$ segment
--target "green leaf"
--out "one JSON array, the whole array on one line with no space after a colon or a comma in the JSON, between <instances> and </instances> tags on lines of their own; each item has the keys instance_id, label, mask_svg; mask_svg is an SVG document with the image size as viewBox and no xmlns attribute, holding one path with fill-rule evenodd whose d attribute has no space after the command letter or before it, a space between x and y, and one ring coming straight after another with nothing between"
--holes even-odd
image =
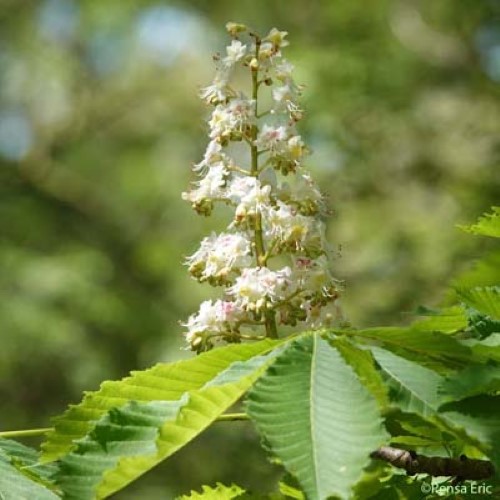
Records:
<instances>
[{"instance_id":1,"label":"green leaf","mask_svg":"<svg viewBox=\"0 0 500 500\"><path fill-rule=\"evenodd\" d=\"M463 340L462 343L470 348L474 355L474 357L483 362L492 361L500 362L500 333L495 333L482 340L472 339Z\"/></svg>"},{"instance_id":2,"label":"green leaf","mask_svg":"<svg viewBox=\"0 0 500 500\"><path fill-rule=\"evenodd\" d=\"M15 500L32 498L38 500L52 500L61 498L50 489L53 487L48 477L55 471L55 466L42 466L38 465L38 453L34 450L14 441L0 438L0 498L3 500Z\"/></svg>"},{"instance_id":3,"label":"green leaf","mask_svg":"<svg viewBox=\"0 0 500 500\"><path fill-rule=\"evenodd\" d=\"M131 402L119 408L112 409L99 420L89 435L77 441L77 448L61 459L60 470L56 475L55 479L67 498L84 499L95 498L95 491L102 478L105 471L116 467L121 457L139 455L155 454L157 450L156 443L161 425L167 420L176 418L180 409L186 400L175 401L142 403Z\"/></svg>"},{"instance_id":4,"label":"green leaf","mask_svg":"<svg viewBox=\"0 0 500 500\"><path fill-rule=\"evenodd\" d=\"M387 425L391 433L394 434L391 429L392 424L396 421L401 430L399 430L397 434L409 433L409 434L424 438L428 440L441 443L447 439L445 438L454 438L450 435L445 435L437 422L426 419L422 416L414 413L409 413L398 411L387 416L386 419Z\"/></svg>"},{"instance_id":5,"label":"green leaf","mask_svg":"<svg viewBox=\"0 0 500 500\"><path fill-rule=\"evenodd\" d=\"M202 492L198 493L192 490L189 496L185 495L178 497L178 500L231 500L237 498L243 494L246 491L236 485L226 486L218 482L215 488L207 486L202 486Z\"/></svg>"},{"instance_id":6,"label":"green leaf","mask_svg":"<svg viewBox=\"0 0 500 500\"><path fill-rule=\"evenodd\" d=\"M452 306L437 312L429 313L425 314L425 319L421 319L411 324L412 331L432 331L446 333L448 334L460 331L467 327L467 316L462 307L458 306Z\"/></svg>"},{"instance_id":7,"label":"green leaf","mask_svg":"<svg viewBox=\"0 0 500 500\"><path fill-rule=\"evenodd\" d=\"M390 479L381 483L380 486L373 495L369 494L366 496L355 499L357 500L409 500L424 499L429 498L422 494L421 486L422 482L414 479L403 474L394 474Z\"/></svg>"},{"instance_id":8,"label":"green leaf","mask_svg":"<svg viewBox=\"0 0 500 500\"><path fill-rule=\"evenodd\" d=\"M463 367L470 361L471 351L465 346L449 335L431 331L416 330L411 327L380 327L361 330L345 330L336 332L341 335L348 335L360 338L370 344L378 345L382 342L384 347L395 352L399 355L416 361L435 370Z\"/></svg>"},{"instance_id":9,"label":"green leaf","mask_svg":"<svg viewBox=\"0 0 500 500\"><path fill-rule=\"evenodd\" d=\"M87 393L80 404L70 406L63 415L54 419L55 430L48 433L46 441L42 446L42 461L56 460L74 448L74 441L83 437L94 427L95 423L111 409L122 406L130 401L178 401L185 392L198 389L239 361L243 361L271 350L281 342L267 340L250 344L232 345L216 349L187 360L166 364L159 364L148 370L132 373L130 377L117 381L108 381L103 383L98 391Z\"/></svg>"},{"instance_id":10,"label":"green leaf","mask_svg":"<svg viewBox=\"0 0 500 500\"><path fill-rule=\"evenodd\" d=\"M500 333L500 321L495 320L491 319L488 315L482 314L473 308L467 307L466 309L467 313L468 329L475 336L481 338L485 338L494 333Z\"/></svg>"},{"instance_id":11,"label":"green leaf","mask_svg":"<svg viewBox=\"0 0 500 500\"><path fill-rule=\"evenodd\" d=\"M496 286L490 287L478 287L465 289L463 288L458 288L457 293L458 297L469 306L484 314L488 315L495 320L500 320L500 287Z\"/></svg>"},{"instance_id":12,"label":"green leaf","mask_svg":"<svg viewBox=\"0 0 500 500\"><path fill-rule=\"evenodd\" d=\"M199 389L186 392L179 401L132 402L111 410L98 421L89 435L77 442L77 448L62 459L60 471L57 475L57 482L68 498L88 499L103 498L119 490L185 445L208 426L222 413L237 401L272 360L272 355L252 357L248 363L251 369L246 369L241 362L234 363L226 370L220 373L211 381Z\"/></svg>"},{"instance_id":13,"label":"green leaf","mask_svg":"<svg viewBox=\"0 0 500 500\"><path fill-rule=\"evenodd\" d=\"M26 446L14 440L0 438L0 450L7 454L16 465L25 473L35 480L46 486L51 485L52 481L51 479L57 470L57 467L53 464L39 464L39 453L34 449Z\"/></svg>"},{"instance_id":14,"label":"green leaf","mask_svg":"<svg viewBox=\"0 0 500 500\"><path fill-rule=\"evenodd\" d=\"M463 288L472 288L478 286L497 286L500 282L500 251L493 251L474 263L471 269L468 270L459 275L452 283L454 287Z\"/></svg>"},{"instance_id":15,"label":"green leaf","mask_svg":"<svg viewBox=\"0 0 500 500\"><path fill-rule=\"evenodd\" d=\"M372 460L370 464L365 469L362 478L354 487L352 498L358 500L368 499L375 495L383 486L384 481L391 477L396 469L392 469L387 463L377 460Z\"/></svg>"},{"instance_id":16,"label":"green leaf","mask_svg":"<svg viewBox=\"0 0 500 500\"><path fill-rule=\"evenodd\" d=\"M375 357L392 388L391 400L400 408L404 411L413 412L426 416L430 416L437 412L442 400L438 390L444 379L439 375L433 371L425 367L396 355L384 349L378 348L371 348Z\"/></svg>"},{"instance_id":17,"label":"green leaf","mask_svg":"<svg viewBox=\"0 0 500 500\"><path fill-rule=\"evenodd\" d=\"M464 399L475 395L500 392L500 367L497 365L472 365L453 375L446 378L442 383L439 390L442 395L443 401L451 401Z\"/></svg>"},{"instance_id":18,"label":"green leaf","mask_svg":"<svg viewBox=\"0 0 500 500\"><path fill-rule=\"evenodd\" d=\"M500 442L500 396L492 396L480 395L457 402L448 403L441 408L440 415L451 425L456 428L461 430L463 434L473 439L472 445L477 441L485 453L489 456L496 466L497 472L500 468L500 448L498 445Z\"/></svg>"},{"instance_id":19,"label":"green leaf","mask_svg":"<svg viewBox=\"0 0 500 500\"><path fill-rule=\"evenodd\" d=\"M395 387L394 402L404 411L413 412L443 423L448 431L455 433L459 431L462 439L476 447L482 443L489 448L493 448L496 438L496 443L500 442L500 420L498 416L500 412L500 398L481 396L465 399L459 402L442 405L444 399L439 391L445 380L434 372L379 348L373 348L375 359L379 362L383 371L387 374L389 382Z\"/></svg>"},{"instance_id":20,"label":"green leaf","mask_svg":"<svg viewBox=\"0 0 500 500\"><path fill-rule=\"evenodd\" d=\"M218 416L239 400L261 374L263 370L259 369L254 373L245 377L240 381L218 387L214 386L195 391L189 392L189 401L181 410L175 420L165 422L159 431L159 435L156 442L157 450L156 454L149 456L126 457L121 459L117 467L106 472L97 490L97 498L104 498L122 488L142 474L170 456L190 441L215 421Z\"/></svg>"},{"instance_id":21,"label":"green leaf","mask_svg":"<svg viewBox=\"0 0 500 500\"><path fill-rule=\"evenodd\" d=\"M380 373L377 368L372 353L368 350L363 350L355 346L345 338L331 339L330 344L334 346L340 353L348 364L354 369L360 380L375 398L382 409L389 405L389 401L387 387L382 378Z\"/></svg>"},{"instance_id":22,"label":"green leaf","mask_svg":"<svg viewBox=\"0 0 500 500\"><path fill-rule=\"evenodd\" d=\"M441 444L439 441L436 441L417 436L405 435L395 436L395 437L391 438L391 444L402 444L411 447L427 447L431 446L434 447Z\"/></svg>"},{"instance_id":23,"label":"green leaf","mask_svg":"<svg viewBox=\"0 0 500 500\"><path fill-rule=\"evenodd\" d=\"M317 334L292 342L254 386L248 397L248 412L273 453L280 459L289 472L295 476L310 500L323 499L335 495L346 498L350 495L351 488L360 478L371 451L388 440L383 428L377 403L336 349L331 346Z\"/></svg>"},{"instance_id":24,"label":"green leaf","mask_svg":"<svg viewBox=\"0 0 500 500\"><path fill-rule=\"evenodd\" d=\"M470 233L477 235L491 236L492 237L500 238L500 207L492 207L492 213L486 213L478 219L477 223L469 226L459 225L458 227L463 230Z\"/></svg>"},{"instance_id":25,"label":"green leaf","mask_svg":"<svg viewBox=\"0 0 500 500\"><path fill-rule=\"evenodd\" d=\"M284 495L287 499L301 500L305 500L305 497L302 491L301 491L297 488L290 485L283 481L279 481L279 489L280 493Z\"/></svg>"}]
</instances>

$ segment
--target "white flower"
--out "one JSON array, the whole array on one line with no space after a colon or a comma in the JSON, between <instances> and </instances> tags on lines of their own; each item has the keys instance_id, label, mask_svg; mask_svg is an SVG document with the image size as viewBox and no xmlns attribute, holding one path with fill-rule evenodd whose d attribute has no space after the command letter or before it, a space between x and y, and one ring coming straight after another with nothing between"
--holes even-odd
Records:
<instances>
[{"instance_id":1,"label":"white flower","mask_svg":"<svg viewBox=\"0 0 500 500\"><path fill-rule=\"evenodd\" d=\"M265 207L263 211L264 218L264 232L266 237L272 239L277 238L280 243L288 246L291 251L307 250L317 251L322 242L321 221L314 217L301 215L293 208L288 204L278 201L276 207Z\"/></svg>"},{"instance_id":2,"label":"white flower","mask_svg":"<svg viewBox=\"0 0 500 500\"><path fill-rule=\"evenodd\" d=\"M215 105L219 103L224 102L229 98L235 95L234 91L229 87L229 77L230 75L227 69L218 71L211 85L204 88L200 91L200 98L208 104L211 105Z\"/></svg>"},{"instance_id":3,"label":"white flower","mask_svg":"<svg viewBox=\"0 0 500 500\"><path fill-rule=\"evenodd\" d=\"M185 261L189 266L191 272L194 276L203 280L211 277L218 278L226 278L229 273L234 270L251 265L251 244L248 238L243 234L221 233L219 236L212 232L212 235L203 239L199 249Z\"/></svg>"},{"instance_id":4,"label":"white flower","mask_svg":"<svg viewBox=\"0 0 500 500\"><path fill-rule=\"evenodd\" d=\"M302 140L300 135L296 135L287 140L287 144L288 154L291 159L297 161L301 159L304 154L305 150L305 145Z\"/></svg>"},{"instance_id":5,"label":"white flower","mask_svg":"<svg viewBox=\"0 0 500 500\"><path fill-rule=\"evenodd\" d=\"M294 100L296 96L291 87L288 83L272 90L272 95L275 102L281 103Z\"/></svg>"},{"instance_id":6,"label":"white flower","mask_svg":"<svg viewBox=\"0 0 500 500\"><path fill-rule=\"evenodd\" d=\"M210 299L201 303L198 313L191 315L183 326L187 327L186 339L193 347L200 343L204 334L211 333L216 334L229 332L228 323L233 323L243 316L244 312L238 304L234 302L218 300L214 302Z\"/></svg>"},{"instance_id":7,"label":"white flower","mask_svg":"<svg viewBox=\"0 0 500 500\"><path fill-rule=\"evenodd\" d=\"M234 285L228 289L228 293L232 295L246 308L250 310L260 310L266 302L266 298L274 302L282 299L286 296L292 282L292 271L288 266L278 271L272 271L266 267L245 268L236 280Z\"/></svg>"},{"instance_id":8,"label":"white flower","mask_svg":"<svg viewBox=\"0 0 500 500\"><path fill-rule=\"evenodd\" d=\"M254 109L255 101L250 99L245 99L242 95L239 98L231 100L228 106L230 112L236 125L240 125L244 123L247 123L254 118Z\"/></svg>"},{"instance_id":9,"label":"white flower","mask_svg":"<svg viewBox=\"0 0 500 500\"><path fill-rule=\"evenodd\" d=\"M294 259L294 275L299 287L309 292L319 292L328 297L334 284L334 280L331 274L329 263L325 255L322 255L315 259L304 257L298 257Z\"/></svg>"},{"instance_id":10,"label":"white flower","mask_svg":"<svg viewBox=\"0 0 500 500\"><path fill-rule=\"evenodd\" d=\"M333 326L343 320L342 312L340 307L340 303L338 300L332 301L323 306L317 304L313 305L310 301L305 301L301 304L301 308L306 312L305 324L313 329L325 328Z\"/></svg>"},{"instance_id":11,"label":"white flower","mask_svg":"<svg viewBox=\"0 0 500 500\"><path fill-rule=\"evenodd\" d=\"M200 172L202 172L208 168L216 163L220 163L224 156L222 152L222 147L220 143L215 140L211 140L206 149L203 160L199 163L194 165L193 170Z\"/></svg>"},{"instance_id":12,"label":"white flower","mask_svg":"<svg viewBox=\"0 0 500 500\"><path fill-rule=\"evenodd\" d=\"M210 136L212 139L219 138L229 138L233 132L241 132L246 124L251 123L253 116L253 107L254 101L238 98L232 100L226 105L218 104L213 112L209 125L211 129Z\"/></svg>"},{"instance_id":13,"label":"white flower","mask_svg":"<svg viewBox=\"0 0 500 500\"><path fill-rule=\"evenodd\" d=\"M209 124L211 130L210 133L210 138L212 139L220 137L229 136L232 130L232 118L229 109L224 105L217 105L212 114Z\"/></svg>"},{"instance_id":14,"label":"white flower","mask_svg":"<svg viewBox=\"0 0 500 500\"><path fill-rule=\"evenodd\" d=\"M257 146L264 149L268 149L272 152L282 150L284 141L286 140L288 133L286 127L282 126L275 127L265 124L262 129L256 141Z\"/></svg>"},{"instance_id":15,"label":"white flower","mask_svg":"<svg viewBox=\"0 0 500 500\"><path fill-rule=\"evenodd\" d=\"M266 70L270 68L275 60L281 56L281 54L278 47L271 42L267 41L263 41L260 46L259 55L259 60L258 64L261 69Z\"/></svg>"},{"instance_id":16,"label":"white flower","mask_svg":"<svg viewBox=\"0 0 500 500\"><path fill-rule=\"evenodd\" d=\"M282 201L293 202L300 204L307 203L311 203L316 207L322 203L322 195L309 174L301 173L297 173L294 178L294 182L290 183L286 182L281 183L277 191L277 195Z\"/></svg>"},{"instance_id":17,"label":"white flower","mask_svg":"<svg viewBox=\"0 0 500 500\"><path fill-rule=\"evenodd\" d=\"M182 193L182 198L193 203L201 202L206 199L218 199L224 196L224 191L223 189L226 183L226 179L229 174L225 165L221 163L214 165L208 170L206 175L201 180L197 182L198 188L186 193Z\"/></svg>"},{"instance_id":18,"label":"white flower","mask_svg":"<svg viewBox=\"0 0 500 500\"><path fill-rule=\"evenodd\" d=\"M287 60L283 59L282 61L275 65L275 74L277 79L283 82L291 81L292 77L292 73L294 68L293 64L289 63Z\"/></svg>"},{"instance_id":19,"label":"white flower","mask_svg":"<svg viewBox=\"0 0 500 500\"><path fill-rule=\"evenodd\" d=\"M210 299L201 303L198 313L191 315L185 325L189 331L188 335L192 335L208 331L213 332L217 332L221 330L220 309L217 305L217 301L215 304Z\"/></svg>"},{"instance_id":20,"label":"white flower","mask_svg":"<svg viewBox=\"0 0 500 500\"><path fill-rule=\"evenodd\" d=\"M293 120L297 121L301 119L303 115L303 112L296 101L299 95L301 90L299 86L295 85L291 79L289 79L281 86L277 87L272 90L272 97L275 102L275 106L272 111L276 113L286 109Z\"/></svg>"},{"instance_id":21,"label":"white flower","mask_svg":"<svg viewBox=\"0 0 500 500\"><path fill-rule=\"evenodd\" d=\"M263 151L269 153L272 166L286 175L287 173L294 172L305 154L306 150L304 143L299 135L293 135L293 128L282 126L274 127L265 124L255 143Z\"/></svg>"},{"instance_id":22,"label":"white flower","mask_svg":"<svg viewBox=\"0 0 500 500\"><path fill-rule=\"evenodd\" d=\"M246 53L247 47L238 40L232 40L231 45L226 48L227 53L227 57L224 58L224 62L229 65L233 65L244 57Z\"/></svg>"},{"instance_id":23,"label":"white flower","mask_svg":"<svg viewBox=\"0 0 500 500\"><path fill-rule=\"evenodd\" d=\"M270 203L271 185L262 185L259 179L249 176L234 176L230 182L227 189L227 196L233 203L237 205L236 213L238 217L244 217L248 214L254 214L264 206Z\"/></svg>"}]
</instances>

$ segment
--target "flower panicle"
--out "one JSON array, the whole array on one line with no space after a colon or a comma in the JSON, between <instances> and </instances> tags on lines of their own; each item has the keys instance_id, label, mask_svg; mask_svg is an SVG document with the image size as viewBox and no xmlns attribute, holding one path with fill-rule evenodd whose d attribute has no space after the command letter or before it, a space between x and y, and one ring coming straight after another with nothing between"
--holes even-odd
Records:
<instances>
[{"instance_id":1,"label":"flower panicle","mask_svg":"<svg viewBox=\"0 0 500 500\"><path fill-rule=\"evenodd\" d=\"M219 341L236 342L251 338L278 337L277 327L304 325L308 328L322 328L343 321L339 303L340 282L332 276L330 269L331 251L326 239L323 217L327 213L322 195L303 163L310 152L296 127L304 114L298 102L303 88L293 80L293 66L282 54L282 49L288 46L287 33L274 28L262 38L244 25L231 22L225 26L232 39L224 54L215 55L216 73L212 83L200 91L200 98L213 109L208 120L209 140L203 159L192 167L198 178L191 190L181 195L198 214L209 216L219 202L232 208L233 216L225 232L204 237L198 250L185 260L192 277L200 282L206 282L223 290L221 299L204 301L197 312L184 323L188 345L197 352L212 348ZM248 94L231 86L231 79L237 67L248 70L252 89ZM268 109L260 109L259 100L265 92ZM260 334L254 335L255 329L262 329Z\"/></svg>"}]
</instances>

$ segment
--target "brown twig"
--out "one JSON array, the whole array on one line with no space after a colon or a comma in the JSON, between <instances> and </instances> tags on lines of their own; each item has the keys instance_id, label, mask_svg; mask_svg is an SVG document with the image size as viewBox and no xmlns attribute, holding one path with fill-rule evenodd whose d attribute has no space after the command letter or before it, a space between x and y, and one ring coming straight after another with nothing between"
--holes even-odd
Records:
<instances>
[{"instance_id":1,"label":"brown twig","mask_svg":"<svg viewBox=\"0 0 500 500\"><path fill-rule=\"evenodd\" d=\"M495 471L493 464L487 460L469 459L463 455L459 458L434 457L430 457L419 455L414 452L386 446L378 449L371 453L371 458L383 460L396 467L404 469L410 475L424 473L434 476L447 476L456 477L462 480L477 480L490 478L494 475Z\"/></svg>"}]
</instances>

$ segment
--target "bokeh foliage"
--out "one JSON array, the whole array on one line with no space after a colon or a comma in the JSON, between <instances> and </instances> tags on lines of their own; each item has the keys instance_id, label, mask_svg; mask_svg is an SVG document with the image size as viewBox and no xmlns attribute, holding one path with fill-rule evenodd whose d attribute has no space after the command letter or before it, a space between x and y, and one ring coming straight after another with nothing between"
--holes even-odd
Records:
<instances>
[{"instance_id":1,"label":"bokeh foliage","mask_svg":"<svg viewBox=\"0 0 500 500\"><path fill-rule=\"evenodd\" d=\"M500 111L500 4L492 0L444 0L356 2L348 0L212 1L24 0L0 0L0 326L1 330L0 369L1 429L48 425L48 418L104 379L116 379L131 370L183 356L180 320L186 318L211 291L190 280L180 262L217 223L198 218L180 198L190 179L190 163L199 161L206 139L202 119L208 114L196 97L198 87L212 78L211 51L223 49L223 26L227 20L242 21L263 32L274 26L290 31L289 59L297 66L297 79L307 85L303 102L307 114L300 131L313 150L309 163L334 212L328 227L330 241L341 248L335 274L346 281L345 310L355 325L402 324L419 304L437 305L448 277L467 266L489 243L466 237L453 226L471 220L499 201ZM152 498L170 485L176 493L218 480L246 485L245 469L260 470L260 481L269 480L269 470L249 428L246 434L218 426L192 445L201 461L188 466L189 448L157 476L144 477L131 492ZM216 448L218 463L200 458L212 456Z\"/></svg>"}]
</instances>

